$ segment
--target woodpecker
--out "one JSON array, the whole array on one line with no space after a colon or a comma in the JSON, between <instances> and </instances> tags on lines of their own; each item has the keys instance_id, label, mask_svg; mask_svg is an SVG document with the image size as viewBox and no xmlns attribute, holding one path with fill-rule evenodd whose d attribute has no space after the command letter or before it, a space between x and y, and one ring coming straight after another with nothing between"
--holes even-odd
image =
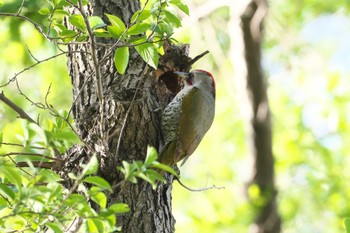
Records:
<instances>
[{"instance_id":1,"label":"woodpecker","mask_svg":"<svg viewBox=\"0 0 350 233\"><path fill-rule=\"evenodd\" d=\"M164 164L172 166L181 160L183 160L182 165L185 163L189 156L193 153L212 124L215 113L215 95L216 91L215 86L215 81L213 77L209 72L202 70L194 70L190 73L180 72L173 72L184 80L184 87L164 109L161 119L161 128L164 139L164 146L159 155L159 161Z\"/></svg>"}]
</instances>

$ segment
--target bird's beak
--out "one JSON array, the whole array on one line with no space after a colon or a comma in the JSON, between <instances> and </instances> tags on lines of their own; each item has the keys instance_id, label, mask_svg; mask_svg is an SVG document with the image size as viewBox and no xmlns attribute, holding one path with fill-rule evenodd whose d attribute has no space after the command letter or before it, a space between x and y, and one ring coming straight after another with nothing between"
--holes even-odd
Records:
<instances>
[{"instance_id":1,"label":"bird's beak","mask_svg":"<svg viewBox=\"0 0 350 233\"><path fill-rule=\"evenodd\" d=\"M188 76L189 78L189 73L183 72L179 72L175 71L177 72L173 72L181 78L185 80L187 80Z\"/></svg>"}]
</instances>

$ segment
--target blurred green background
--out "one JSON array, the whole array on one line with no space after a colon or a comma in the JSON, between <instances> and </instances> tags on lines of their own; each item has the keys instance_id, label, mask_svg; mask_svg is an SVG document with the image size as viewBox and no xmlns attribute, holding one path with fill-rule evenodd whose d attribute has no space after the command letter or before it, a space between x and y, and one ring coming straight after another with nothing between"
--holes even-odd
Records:
<instances>
[{"instance_id":1,"label":"blurred green background","mask_svg":"<svg viewBox=\"0 0 350 233\"><path fill-rule=\"evenodd\" d=\"M263 43L263 66L269 86L268 91L273 123L276 182L278 193L278 207L283 220L283 232L323 232L345 232L343 221L345 217L350 217L350 156L350 53L350 0L310 0L299 1L271 0L265 22L265 39ZM254 232L253 222L255 210L253 203L258 191L247 184L252 177L253 160L249 151L249 104L246 100L242 40L239 28L239 17L247 1L225 0L194 1L186 0L192 12L190 17L184 17L183 26L175 35L178 40L190 44L192 58L208 49L210 54L201 59L194 67L212 71L217 81L217 97L216 116L213 126L195 153L181 169L182 182L193 188L201 188L216 185L226 189L201 192L189 192L175 182L173 196L173 209L176 220L176 232L204 233ZM32 26L17 19L0 17L0 85L4 84L18 72L34 63L27 49L39 60L55 54L57 50L43 39ZM66 60L63 56L38 66L18 76L19 84L23 92L35 102L43 102L48 88L52 84L49 102L58 109L69 109L72 99L70 82L66 67ZM16 141L16 134L21 133L21 122L7 106L0 104L0 127L4 135L4 141ZM15 82L0 90L34 117L45 118L47 113L39 111L19 94ZM40 9L40 1L28 1L33 9ZM14 10L19 1L5 1L13 3ZM39 20L41 15L31 15Z\"/></svg>"}]
</instances>

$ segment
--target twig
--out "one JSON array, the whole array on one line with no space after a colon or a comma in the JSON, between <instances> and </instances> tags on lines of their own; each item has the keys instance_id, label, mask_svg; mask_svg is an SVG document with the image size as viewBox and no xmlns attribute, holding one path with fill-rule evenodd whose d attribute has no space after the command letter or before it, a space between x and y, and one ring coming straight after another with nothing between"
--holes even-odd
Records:
<instances>
[{"instance_id":1,"label":"twig","mask_svg":"<svg viewBox=\"0 0 350 233\"><path fill-rule=\"evenodd\" d=\"M214 189L220 190L225 188L224 186L220 186L218 187L214 185L210 187L202 188L198 189L194 189L190 188L182 183L183 182L179 181L181 180L175 177L175 181L176 179L180 185L186 189L192 192L200 192L209 190Z\"/></svg>"},{"instance_id":2,"label":"twig","mask_svg":"<svg viewBox=\"0 0 350 233\"><path fill-rule=\"evenodd\" d=\"M24 145L16 143L0 142L0 145L11 146L21 147L25 147ZM47 148L43 147L31 146L27 147L29 148L41 150L47 150Z\"/></svg>"},{"instance_id":3,"label":"twig","mask_svg":"<svg viewBox=\"0 0 350 233\"><path fill-rule=\"evenodd\" d=\"M83 8L82 0L79 0L79 5L78 9L82 16L88 32L90 38L91 46L91 54L95 70L96 83L97 87L97 93L100 100L101 101L103 100L102 87L102 83L100 71L100 66L99 62L97 58L97 53L95 41L95 37L91 28L90 25L88 18Z\"/></svg>"},{"instance_id":4,"label":"twig","mask_svg":"<svg viewBox=\"0 0 350 233\"><path fill-rule=\"evenodd\" d=\"M20 170L21 170L29 176L31 177L35 177L34 176L20 167L19 166ZM13 158L9 157L10 160L17 166L18 163L16 161L15 162Z\"/></svg>"},{"instance_id":5,"label":"twig","mask_svg":"<svg viewBox=\"0 0 350 233\"><path fill-rule=\"evenodd\" d=\"M53 168L55 163L51 162L47 162L35 161L30 162L32 163L34 167L41 168L45 168L49 169ZM19 167L29 167L28 163L26 162L15 162L16 166Z\"/></svg>"},{"instance_id":6,"label":"twig","mask_svg":"<svg viewBox=\"0 0 350 233\"><path fill-rule=\"evenodd\" d=\"M24 6L24 2L26 1L22 0L22 2L20 8L18 10L16 15L18 16L18 14L19 16L22 11Z\"/></svg>"},{"instance_id":7,"label":"twig","mask_svg":"<svg viewBox=\"0 0 350 233\"><path fill-rule=\"evenodd\" d=\"M17 155L23 155L32 156L36 156L52 160L59 161L65 161L59 158L56 158L44 155L38 153L24 152L10 152L2 155L0 156L7 157Z\"/></svg>"},{"instance_id":8,"label":"twig","mask_svg":"<svg viewBox=\"0 0 350 233\"><path fill-rule=\"evenodd\" d=\"M3 102L12 109L16 112L18 113L20 118L28 120L30 122L34 123L38 125L38 123L31 118L24 110L14 103L9 99L5 96L3 92L1 92L0 95L0 100Z\"/></svg>"},{"instance_id":9,"label":"twig","mask_svg":"<svg viewBox=\"0 0 350 233\"><path fill-rule=\"evenodd\" d=\"M206 51L198 55L189 62L189 66L191 66L192 65L204 56L210 52L207 50Z\"/></svg>"},{"instance_id":10,"label":"twig","mask_svg":"<svg viewBox=\"0 0 350 233\"><path fill-rule=\"evenodd\" d=\"M29 98L28 96L23 93L19 85L19 83L17 79L15 79L16 85L20 95L21 95L28 101L33 105L41 109L45 109L45 108L44 104L43 104L39 102L40 103L36 103ZM38 120L37 122L39 122Z\"/></svg>"},{"instance_id":11,"label":"twig","mask_svg":"<svg viewBox=\"0 0 350 233\"><path fill-rule=\"evenodd\" d=\"M41 60L39 60L34 64L28 67L27 67L14 75L8 82L2 85L0 85L0 88L4 87L10 84L10 83L15 81L17 77L18 76L26 71L27 71L36 66L42 63L58 57L69 53L82 53L82 51L70 51L68 52L63 52L52 56Z\"/></svg>"},{"instance_id":12,"label":"twig","mask_svg":"<svg viewBox=\"0 0 350 233\"><path fill-rule=\"evenodd\" d=\"M41 34L47 39L50 41L57 38L53 38L47 35L44 31L41 25L35 22L31 19L25 16L21 15L17 13L16 14L10 13L0 12L0 16L7 16L20 18L26 21L27 21L33 25L39 32ZM20 9L21 11L21 8Z\"/></svg>"},{"instance_id":13,"label":"twig","mask_svg":"<svg viewBox=\"0 0 350 233\"><path fill-rule=\"evenodd\" d=\"M26 47L30 56L38 63L40 61L36 58L35 57L30 50L27 44Z\"/></svg>"}]
</instances>

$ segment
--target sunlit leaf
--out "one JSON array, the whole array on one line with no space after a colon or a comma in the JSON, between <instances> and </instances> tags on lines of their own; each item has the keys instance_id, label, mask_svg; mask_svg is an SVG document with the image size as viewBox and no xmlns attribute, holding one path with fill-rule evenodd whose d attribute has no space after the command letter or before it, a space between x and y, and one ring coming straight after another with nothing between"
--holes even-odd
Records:
<instances>
[{"instance_id":1,"label":"sunlit leaf","mask_svg":"<svg viewBox=\"0 0 350 233\"><path fill-rule=\"evenodd\" d=\"M88 18L90 26L92 30L106 26L106 25L100 17L96 16L91 16Z\"/></svg>"},{"instance_id":2,"label":"sunlit leaf","mask_svg":"<svg viewBox=\"0 0 350 233\"><path fill-rule=\"evenodd\" d=\"M115 214L125 213L130 211L130 209L128 205L124 203L117 203L113 204L109 207L107 208Z\"/></svg>"},{"instance_id":3,"label":"sunlit leaf","mask_svg":"<svg viewBox=\"0 0 350 233\"><path fill-rule=\"evenodd\" d=\"M157 159L158 155L156 149L153 147L148 147L147 152L146 158L144 163L146 167L147 166L151 164Z\"/></svg>"},{"instance_id":4,"label":"sunlit leaf","mask_svg":"<svg viewBox=\"0 0 350 233\"><path fill-rule=\"evenodd\" d=\"M176 6L177 7L183 12L188 15L189 15L189 9L187 5L181 2L183 1L179 0L170 0L170 3Z\"/></svg>"},{"instance_id":5,"label":"sunlit leaf","mask_svg":"<svg viewBox=\"0 0 350 233\"><path fill-rule=\"evenodd\" d=\"M109 183L104 179L98 176L91 176L84 178L83 181L84 182L92 184L104 189L109 190L111 190L111 187Z\"/></svg>"},{"instance_id":6,"label":"sunlit leaf","mask_svg":"<svg viewBox=\"0 0 350 233\"><path fill-rule=\"evenodd\" d=\"M146 43L139 45L135 46L135 48L136 50L145 62L155 69L157 69L158 65L159 56L156 49L153 44L147 43Z\"/></svg>"},{"instance_id":7,"label":"sunlit leaf","mask_svg":"<svg viewBox=\"0 0 350 233\"><path fill-rule=\"evenodd\" d=\"M46 7L41 8L38 12L39 14L44 15L48 15L52 12Z\"/></svg>"},{"instance_id":8,"label":"sunlit leaf","mask_svg":"<svg viewBox=\"0 0 350 233\"><path fill-rule=\"evenodd\" d=\"M90 159L88 163L88 164L85 165L81 176L89 175L91 174L95 174L97 172L98 168L98 161L96 155L93 155Z\"/></svg>"},{"instance_id":9,"label":"sunlit leaf","mask_svg":"<svg viewBox=\"0 0 350 233\"><path fill-rule=\"evenodd\" d=\"M10 229L14 231L22 231L26 227L27 221L22 217L18 215L14 216L11 216L5 219L4 220L4 225L6 229Z\"/></svg>"},{"instance_id":10,"label":"sunlit leaf","mask_svg":"<svg viewBox=\"0 0 350 233\"><path fill-rule=\"evenodd\" d=\"M144 9L143 11L139 10L134 13L131 19L131 22L141 22L147 19L152 15L150 11L151 10Z\"/></svg>"},{"instance_id":11,"label":"sunlit leaf","mask_svg":"<svg viewBox=\"0 0 350 233\"><path fill-rule=\"evenodd\" d=\"M120 27L114 26L108 26L107 28L108 32L113 38L118 39L119 39L123 32L124 31L119 28Z\"/></svg>"},{"instance_id":12,"label":"sunlit leaf","mask_svg":"<svg viewBox=\"0 0 350 233\"><path fill-rule=\"evenodd\" d=\"M70 16L69 17L69 22L74 26L75 26L81 30L84 31L86 30L86 26L83 18L82 15L78 14L74 14Z\"/></svg>"},{"instance_id":13,"label":"sunlit leaf","mask_svg":"<svg viewBox=\"0 0 350 233\"><path fill-rule=\"evenodd\" d=\"M54 222L48 222L50 223L46 223L45 226L46 226L50 229L55 233L62 233L64 232L60 229L63 227L59 225L61 224Z\"/></svg>"},{"instance_id":14,"label":"sunlit leaf","mask_svg":"<svg viewBox=\"0 0 350 233\"><path fill-rule=\"evenodd\" d=\"M87 222L86 226L87 226L86 232L90 232L103 233L104 231L103 222L101 220L94 218L90 218L86 220L88 221Z\"/></svg>"},{"instance_id":15,"label":"sunlit leaf","mask_svg":"<svg viewBox=\"0 0 350 233\"><path fill-rule=\"evenodd\" d=\"M120 47L122 48L117 48L115 54L114 59L114 63L119 74L124 74L129 62L129 47Z\"/></svg>"},{"instance_id":16,"label":"sunlit leaf","mask_svg":"<svg viewBox=\"0 0 350 233\"><path fill-rule=\"evenodd\" d=\"M126 27L122 20L118 17L114 15L109 14L105 14L108 18L112 25L118 28L119 28L120 31L125 31L126 29Z\"/></svg>"},{"instance_id":17,"label":"sunlit leaf","mask_svg":"<svg viewBox=\"0 0 350 233\"><path fill-rule=\"evenodd\" d=\"M346 233L350 233L350 218L345 218L344 221L345 226L346 230Z\"/></svg>"},{"instance_id":18,"label":"sunlit leaf","mask_svg":"<svg viewBox=\"0 0 350 233\"><path fill-rule=\"evenodd\" d=\"M105 208L107 203L107 199L106 195L102 192L98 191L90 191L89 194L90 198L102 208ZM93 190L94 186L93 188L90 189Z\"/></svg>"},{"instance_id":19,"label":"sunlit leaf","mask_svg":"<svg viewBox=\"0 0 350 233\"><path fill-rule=\"evenodd\" d=\"M177 177L179 177L179 175L170 167L164 164L158 163L160 162L155 161L152 165L153 168L155 168L163 170L172 174Z\"/></svg>"},{"instance_id":20,"label":"sunlit leaf","mask_svg":"<svg viewBox=\"0 0 350 233\"><path fill-rule=\"evenodd\" d=\"M177 27L181 27L181 21L179 17L175 15L170 12L165 10L164 13L166 17L165 21L169 22L170 23L176 27L179 28Z\"/></svg>"},{"instance_id":21,"label":"sunlit leaf","mask_svg":"<svg viewBox=\"0 0 350 233\"><path fill-rule=\"evenodd\" d=\"M3 165L0 170L0 174L3 179L5 178L6 179L13 184L17 186L17 188L20 188L22 185L22 180L20 175L17 170L9 166Z\"/></svg>"},{"instance_id":22,"label":"sunlit leaf","mask_svg":"<svg viewBox=\"0 0 350 233\"><path fill-rule=\"evenodd\" d=\"M141 34L145 32L150 28L150 24L146 23L138 23L140 24L136 24L130 27L127 33L129 35L136 35Z\"/></svg>"},{"instance_id":23,"label":"sunlit leaf","mask_svg":"<svg viewBox=\"0 0 350 233\"><path fill-rule=\"evenodd\" d=\"M0 183L0 196L2 196L7 199L7 200L11 202L14 201L15 197L15 194L7 185Z\"/></svg>"}]
</instances>

